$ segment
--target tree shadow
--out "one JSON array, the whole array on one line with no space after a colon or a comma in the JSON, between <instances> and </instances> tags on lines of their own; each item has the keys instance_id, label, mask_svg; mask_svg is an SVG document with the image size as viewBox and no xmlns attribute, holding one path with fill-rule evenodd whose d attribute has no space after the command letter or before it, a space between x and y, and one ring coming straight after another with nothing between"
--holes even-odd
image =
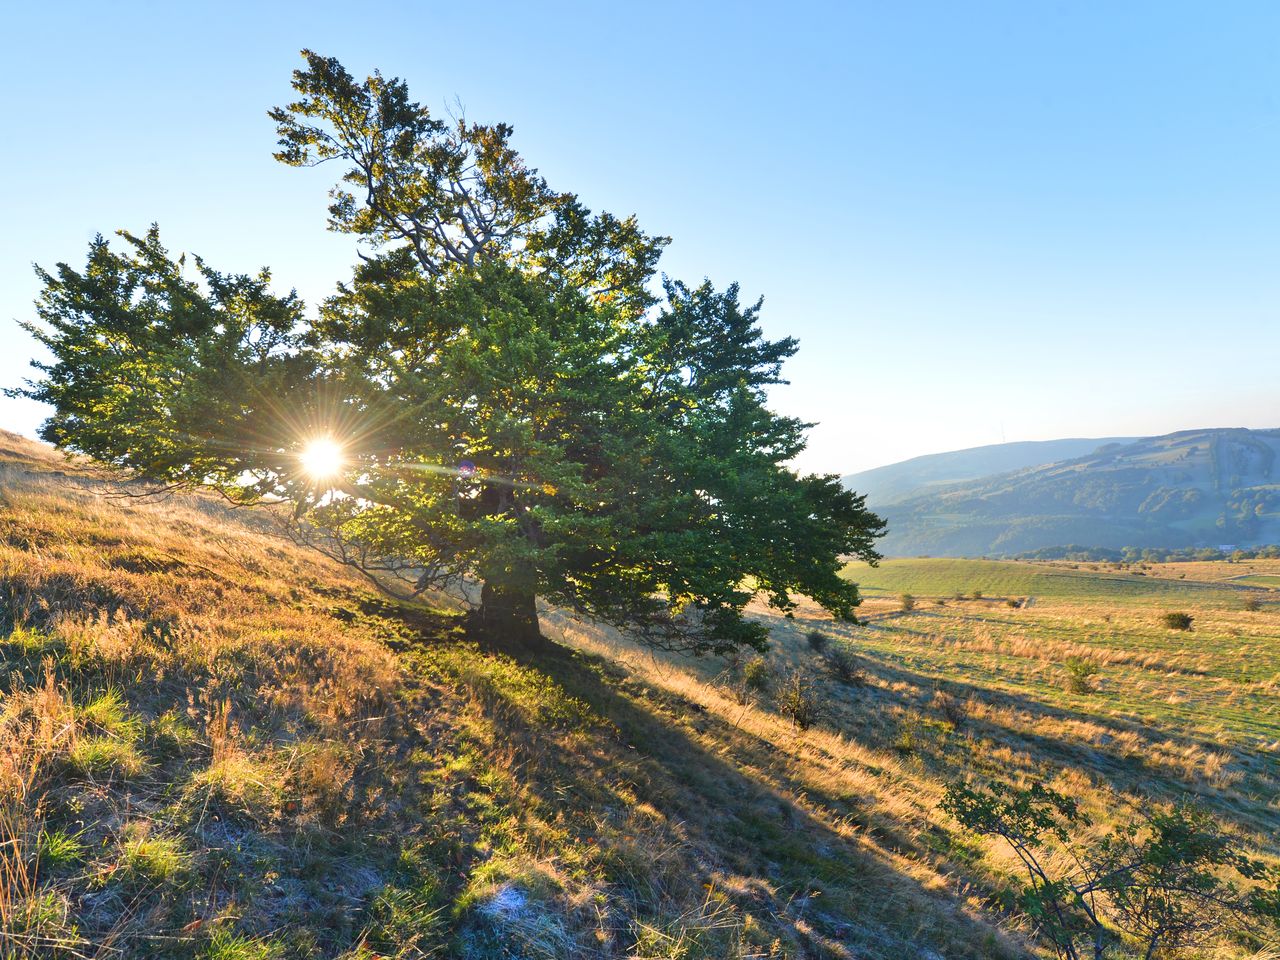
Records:
<instances>
[{"instance_id":1,"label":"tree shadow","mask_svg":"<svg viewBox=\"0 0 1280 960\"><path fill-rule=\"evenodd\" d=\"M515 652L515 658L581 700L616 729L616 735L567 752L556 731L535 725L516 724L497 705L481 702L490 721L507 727L511 746L521 751L521 785L552 808L565 806L567 778L578 799L588 798L582 830L593 830L591 818L603 815L607 806L628 802L628 795L659 810L668 823L678 825L689 864L706 884L720 884L728 877L739 878L735 897L744 911L773 911L815 956L924 956L928 947L951 957L1025 957L1026 949L1016 939L968 914L954 900L891 865L891 855L927 855L907 834L876 838L878 843L898 850L869 851L867 838L842 833L818 816L814 808L825 808L832 818L856 818L862 810L845 796L816 796L811 788L803 806L787 791L774 744L731 726L725 719L641 680L608 661L557 645L554 653L535 657ZM930 858L938 871L972 874L967 865L934 853ZM695 737L706 735L724 747L724 753L712 751ZM752 777L743 768L760 767Z\"/></svg>"}]
</instances>

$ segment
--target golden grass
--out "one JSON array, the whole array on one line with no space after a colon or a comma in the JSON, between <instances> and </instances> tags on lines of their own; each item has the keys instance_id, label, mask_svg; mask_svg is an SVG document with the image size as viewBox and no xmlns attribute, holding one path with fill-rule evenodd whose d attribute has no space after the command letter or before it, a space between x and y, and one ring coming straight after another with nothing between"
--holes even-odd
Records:
<instances>
[{"instance_id":1,"label":"golden grass","mask_svg":"<svg viewBox=\"0 0 1280 960\"><path fill-rule=\"evenodd\" d=\"M1243 842L1274 855L1280 817L1277 787L1280 610L1194 609L1196 631L1173 637L1145 607L1058 596L1015 611L998 600L937 603L925 593L905 613L896 595L867 603L868 626L835 625L807 604L789 621L764 612L775 641L766 663L773 678L799 676L820 694L820 720L805 731L779 712L776 686L744 687L739 662L657 656L611 631L545 611L544 626L572 649L537 663L479 651L442 613L390 604L330 562L276 540L254 515L206 497L110 498L110 478L0 433L0 957L147 957L203 958L525 956L604 958L1010 958L1035 954L1023 920L1000 910L995 894L1013 867L1004 851L960 834L936 810L945 782L958 775L1040 777L1078 798L1103 826L1125 815L1123 794L1194 795L1224 814ZM856 657L857 682L840 682L804 638L819 627ZM1097 693L1070 694L1063 666L1073 656L1098 662ZM1248 950L1224 945L1216 957L1245 957Z\"/></svg>"}]
</instances>

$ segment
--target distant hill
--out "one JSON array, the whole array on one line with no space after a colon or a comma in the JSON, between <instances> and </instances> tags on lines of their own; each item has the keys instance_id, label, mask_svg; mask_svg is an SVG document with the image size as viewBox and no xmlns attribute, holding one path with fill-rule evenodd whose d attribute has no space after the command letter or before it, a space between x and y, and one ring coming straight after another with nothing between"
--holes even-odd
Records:
<instances>
[{"instance_id":1,"label":"distant hill","mask_svg":"<svg viewBox=\"0 0 1280 960\"><path fill-rule=\"evenodd\" d=\"M896 496L890 483L889 492L869 496L869 501L890 524L881 549L890 556L1005 556L1069 544L1113 549L1128 546L1180 548L1229 545L1241 547L1280 542L1280 431L1232 428L1188 431L1133 441L1096 441L1102 445L1086 454L959 481L917 485L913 493ZM873 491L875 486L858 486L861 474L848 479L856 490ZM927 476L915 467L901 476ZM925 466L942 476L946 467ZM1061 441L1068 445L1090 441Z\"/></svg>"},{"instance_id":2,"label":"distant hill","mask_svg":"<svg viewBox=\"0 0 1280 960\"><path fill-rule=\"evenodd\" d=\"M997 444L922 456L846 476L841 480L848 488L867 495L869 505L883 507L944 486L1086 455L1107 444L1132 442L1135 438L1114 438L1027 441Z\"/></svg>"}]
</instances>

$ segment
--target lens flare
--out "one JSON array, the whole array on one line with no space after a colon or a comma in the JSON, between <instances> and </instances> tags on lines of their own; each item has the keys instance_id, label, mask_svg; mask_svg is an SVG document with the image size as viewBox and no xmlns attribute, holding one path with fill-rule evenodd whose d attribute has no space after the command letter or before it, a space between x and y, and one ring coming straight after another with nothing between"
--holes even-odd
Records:
<instances>
[{"instance_id":1,"label":"lens flare","mask_svg":"<svg viewBox=\"0 0 1280 960\"><path fill-rule=\"evenodd\" d=\"M339 475L345 465L344 453L340 444L331 437L318 437L307 442L298 455L299 461L304 472L314 481L323 481L333 479Z\"/></svg>"}]
</instances>

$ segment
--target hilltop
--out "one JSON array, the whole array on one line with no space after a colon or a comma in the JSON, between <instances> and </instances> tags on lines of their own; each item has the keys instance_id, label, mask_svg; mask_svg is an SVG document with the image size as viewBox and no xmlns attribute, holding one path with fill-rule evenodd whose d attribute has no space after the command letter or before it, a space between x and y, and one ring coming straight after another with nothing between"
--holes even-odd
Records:
<instances>
[{"instance_id":1,"label":"hilltop","mask_svg":"<svg viewBox=\"0 0 1280 960\"><path fill-rule=\"evenodd\" d=\"M881 548L889 555L1006 556L1068 545L1117 549L1127 546L1172 548L1252 546L1280 542L1280 430L1217 429L1188 431L1129 442L1112 442L1083 455L925 489L879 501L872 495L868 500L890 524Z\"/></svg>"},{"instance_id":2,"label":"hilltop","mask_svg":"<svg viewBox=\"0 0 1280 960\"><path fill-rule=\"evenodd\" d=\"M266 516L199 495L137 499L102 472L0 433L0 947L5 958L150 957L226 960L425 958L793 958L1021 958L1045 956L1007 902L1010 862L997 845L966 835L937 808L944 783L961 776L1045 777L1106 821L1125 812L1117 797L1198 798L1222 816L1243 844L1275 856L1277 768L1280 593L1227 580L1227 566L1157 579L1151 570L1084 571L1062 565L1020 564L850 570L870 591L863 624L837 624L806 603L789 619L758 611L774 639L763 661L657 655L612 632L543 611L556 652L533 660L482 649L465 638L455 609L393 602L345 569L273 536ZM1104 665L1097 694L1068 693L1060 682L1063 661L1084 653ZM793 723L783 694L798 677L820 710L811 727ZM1154 615L1173 606L1195 611L1195 644L1158 626ZM830 673L814 634L847 654L850 673ZM1098 577L1123 583L1123 604L1089 587ZM899 609L904 583L919 593L919 609ZM1248 939L1218 955L1241 958L1260 945ZM1000 593L1041 594L1013 609ZM1248 569L1263 584L1280 564Z\"/></svg>"}]
</instances>

